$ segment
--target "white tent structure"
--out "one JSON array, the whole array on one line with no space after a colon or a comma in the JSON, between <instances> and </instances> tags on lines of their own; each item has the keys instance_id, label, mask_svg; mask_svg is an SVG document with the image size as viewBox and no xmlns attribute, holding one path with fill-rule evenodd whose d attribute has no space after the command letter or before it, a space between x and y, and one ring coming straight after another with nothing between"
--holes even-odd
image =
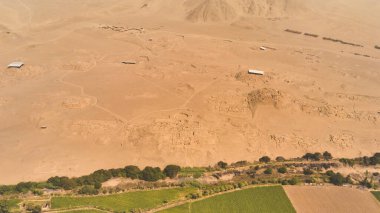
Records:
<instances>
[{"instance_id":1,"label":"white tent structure","mask_svg":"<svg viewBox=\"0 0 380 213\"><path fill-rule=\"evenodd\" d=\"M263 71L257 70L253 70L252 69L248 70L249 75L250 74L259 75L263 75L266 73Z\"/></svg>"},{"instance_id":2,"label":"white tent structure","mask_svg":"<svg viewBox=\"0 0 380 213\"><path fill-rule=\"evenodd\" d=\"M15 61L17 62L13 62L8 65L8 68L21 68L24 64L24 63L20 61Z\"/></svg>"}]
</instances>

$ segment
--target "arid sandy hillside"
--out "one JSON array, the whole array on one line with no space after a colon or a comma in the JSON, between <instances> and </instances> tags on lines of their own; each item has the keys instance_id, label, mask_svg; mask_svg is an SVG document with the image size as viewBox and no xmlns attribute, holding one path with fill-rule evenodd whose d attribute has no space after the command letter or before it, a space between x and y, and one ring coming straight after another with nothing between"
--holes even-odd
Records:
<instances>
[{"instance_id":1,"label":"arid sandy hillside","mask_svg":"<svg viewBox=\"0 0 380 213\"><path fill-rule=\"evenodd\" d=\"M212 165L219 161L255 160L264 155L291 157L302 155L306 152L329 151L336 157L368 155L380 150L380 50L373 47L380 44L380 2L376 0L338 0L322 2L317 0L138 0L120 1L116 0L2 0L0 6L0 159L0 184L14 183L25 180L41 180L54 175L78 176L102 168L120 167L128 164L161 166L170 163L184 165ZM21 59L26 65L20 69L7 69L7 63ZM264 76L247 75L248 68L266 71ZM122 64L123 60L137 64ZM264 45L267 50L259 50Z\"/></svg>"}]
</instances>

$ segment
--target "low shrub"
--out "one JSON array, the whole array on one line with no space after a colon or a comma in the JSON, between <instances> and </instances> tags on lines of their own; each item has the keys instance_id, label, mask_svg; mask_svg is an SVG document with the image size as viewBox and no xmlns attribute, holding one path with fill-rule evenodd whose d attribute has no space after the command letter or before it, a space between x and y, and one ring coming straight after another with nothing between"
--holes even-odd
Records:
<instances>
[{"instance_id":1,"label":"low shrub","mask_svg":"<svg viewBox=\"0 0 380 213\"><path fill-rule=\"evenodd\" d=\"M281 167L277 169L278 173L284 174L287 173L287 168L285 167Z\"/></svg>"}]
</instances>

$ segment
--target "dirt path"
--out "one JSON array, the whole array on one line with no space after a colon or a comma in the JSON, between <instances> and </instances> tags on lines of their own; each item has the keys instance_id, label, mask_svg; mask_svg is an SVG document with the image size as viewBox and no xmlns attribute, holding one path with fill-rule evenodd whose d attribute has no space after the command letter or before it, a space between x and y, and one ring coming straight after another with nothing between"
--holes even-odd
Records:
<instances>
[{"instance_id":1,"label":"dirt path","mask_svg":"<svg viewBox=\"0 0 380 213\"><path fill-rule=\"evenodd\" d=\"M58 80L59 82L64 84L79 89L80 93L81 96L85 96L88 97L93 100L93 101L92 105L97 108L109 114L115 118L119 121L126 123L127 119L122 116L121 115L116 113L111 110L101 106L98 103L98 98L94 96L90 95L86 93L84 87L80 85L69 82L64 80L68 75L74 72L75 71L71 70L62 75ZM97 62L95 59L95 62L90 69L89 69L85 72L89 72L92 70L97 66ZM100 59L100 61L104 59L104 58L108 56L106 55Z\"/></svg>"},{"instance_id":2,"label":"dirt path","mask_svg":"<svg viewBox=\"0 0 380 213\"><path fill-rule=\"evenodd\" d=\"M69 212L73 211L88 210L94 210L98 212L103 212L112 213L112 211L109 211L96 208L92 207L78 207L80 208L76 208L61 210L49 210L44 212L54 213Z\"/></svg>"}]
</instances>

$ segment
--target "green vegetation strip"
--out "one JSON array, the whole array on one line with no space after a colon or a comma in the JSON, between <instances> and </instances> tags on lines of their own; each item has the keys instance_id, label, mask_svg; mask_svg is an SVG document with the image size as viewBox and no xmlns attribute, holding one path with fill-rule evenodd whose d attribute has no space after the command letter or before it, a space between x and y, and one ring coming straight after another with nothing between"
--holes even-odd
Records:
<instances>
[{"instance_id":1,"label":"green vegetation strip","mask_svg":"<svg viewBox=\"0 0 380 213\"><path fill-rule=\"evenodd\" d=\"M52 209L67 209L77 207L95 207L115 211L129 211L133 209L150 209L158 206L164 203L176 200L186 196L187 194L196 192L198 190L194 188L177 188L173 189L166 189L160 190L142 191L130 192L118 194L101 196L75 197L52 197Z\"/></svg>"},{"instance_id":2,"label":"green vegetation strip","mask_svg":"<svg viewBox=\"0 0 380 213\"><path fill-rule=\"evenodd\" d=\"M93 212L98 213L103 212L103 211L91 209L92 210L78 210L66 211L63 213L95 213Z\"/></svg>"},{"instance_id":3,"label":"green vegetation strip","mask_svg":"<svg viewBox=\"0 0 380 213\"><path fill-rule=\"evenodd\" d=\"M189 212L200 213L217 212L222 213L226 212L230 213L237 212L252 212L269 213L274 212L291 213L296 212L282 187L280 186L269 186L267 187L256 187L234 192L224 194L191 203L189 203L179 206L162 211L160 213L176 213Z\"/></svg>"},{"instance_id":4,"label":"green vegetation strip","mask_svg":"<svg viewBox=\"0 0 380 213\"><path fill-rule=\"evenodd\" d=\"M12 210L13 209L19 209L19 208L18 204L22 201L19 199L7 199L5 200L0 200L0 206L5 206Z\"/></svg>"},{"instance_id":5,"label":"green vegetation strip","mask_svg":"<svg viewBox=\"0 0 380 213\"><path fill-rule=\"evenodd\" d=\"M380 200L380 191L372 191L372 194L376 197L379 202Z\"/></svg>"}]
</instances>

